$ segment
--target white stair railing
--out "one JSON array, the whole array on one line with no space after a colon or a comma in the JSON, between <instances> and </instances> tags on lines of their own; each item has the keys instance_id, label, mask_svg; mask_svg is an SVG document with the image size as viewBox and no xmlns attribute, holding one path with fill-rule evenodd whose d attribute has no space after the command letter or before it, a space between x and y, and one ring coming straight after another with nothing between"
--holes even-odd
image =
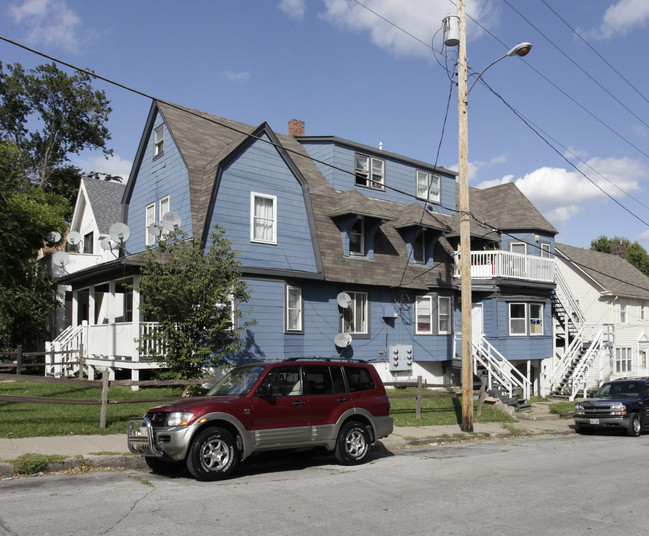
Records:
<instances>
[{"instance_id":1,"label":"white stair railing","mask_svg":"<svg viewBox=\"0 0 649 536\"><path fill-rule=\"evenodd\" d=\"M583 325L575 337L571 342L567 350L554 365L550 378L550 389L553 391L566 380L572 366L582 352L584 347L584 338L583 336L584 328Z\"/></svg>"},{"instance_id":2,"label":"white stair railing","mask_svg":"<svg viewBox=\"0 0 649 536\"><path fill-rule=\"evenodd\" d=\"M603 338L603 332L601 329L596 335L587 351L584 353L573 371L570 381L570 395L569 400L573 401L576 397L579 391L583 389L583 396L587 397L587 391L588 377L591 367L597 357L604 351Z\"/></svg>"},{"instance_id":3,"label":"white stair railing","mask_svg":"<svg viewBox=\"0 0 649 536\"><path fill-rule=\"evenodd\" d=\"M87 321L83 321L81 325L68 327L56 337L53 341L46 343L46 352L45 375L52 375L56 377L65 377L74 375L79 369L81 359L87 356L81 354L82 350L85 354L87 347L87 336L88 326Z\"/></svg>"},{"instance_id":4,"label":"white stair railing","mask_svg":"<svg viewBox=\"0 0 649 536\"><path fill-rule=\"evenodd\" d=\"M508 359L507 359L481 335L479 343L473 342L473 348L474 370L476 370L478 362L486 371L488 386L491 390L494 380L507 390L510 398L513 396L513 390L517 387L522 389L525 400L529 399L531 383L521 372L514 367Z\"/></svg>"}]
</instances>

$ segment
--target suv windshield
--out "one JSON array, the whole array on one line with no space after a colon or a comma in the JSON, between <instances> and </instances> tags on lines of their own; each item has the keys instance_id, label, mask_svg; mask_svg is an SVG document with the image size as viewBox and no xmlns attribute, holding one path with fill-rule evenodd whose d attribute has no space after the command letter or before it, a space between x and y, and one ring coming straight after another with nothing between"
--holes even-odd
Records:
<instances>
[{"instance_id":1,"label":"suv windshield","mask_svg":"<svg viewBox=\"0 0 649 536\"><path fill-rule=\"evenodd\" d=\"M620 382L608 383L601 386L595 395L596 398L612 399L630 397L640 397L643 383L635 381L618 381Z\"/></svg>"},{"instance_id":2,"label":"suv windshield","mask_svg":"<svg viewBox=\"0 0 649 536\"><path fill-rule=\"evenodd\" d=\"M254 365L236 368L232 370L220 380L213 388L208 391L207 396L246 396L266 368L266 365Z\"/></svg>"}]
</instances>

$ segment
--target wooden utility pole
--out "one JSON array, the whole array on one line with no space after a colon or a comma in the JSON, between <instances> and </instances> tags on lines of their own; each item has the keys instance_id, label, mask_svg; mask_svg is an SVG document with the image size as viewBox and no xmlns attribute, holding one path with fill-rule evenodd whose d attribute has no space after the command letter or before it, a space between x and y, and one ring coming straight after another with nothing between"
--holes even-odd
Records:
<instances>
[{"instance_id":1,"label":"wooden utility pole","mask_svg":"<svg viewBox=\"0 0 649 536\"><path fill-rule=\"evenodd\" d=\"M468 174L468 101L467 76L466 25L465 0L458 0L459 35L458 58L458 108L459 130L459 190L460 212L460 261L461 283L461 312L462 316L461 329L462 340L461 344L462 358L462 429L465 432L473 432L473 372L471 318L472 299L471 294L471 269L470 256L471 252L470 235L469 197Z\"/></svg>"}]
</instances>

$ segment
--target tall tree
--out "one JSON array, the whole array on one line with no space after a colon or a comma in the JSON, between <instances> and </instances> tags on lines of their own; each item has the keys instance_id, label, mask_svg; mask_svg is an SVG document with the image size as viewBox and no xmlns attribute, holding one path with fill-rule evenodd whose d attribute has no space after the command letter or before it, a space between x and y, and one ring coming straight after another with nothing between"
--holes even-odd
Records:
<instances>
[{"instance_id":1,"label":"tall tree","mask_svg":"<svg viewBox=\"0 0 649 536\"><path fill-rule=\"evenodd\" d=\"M621 245L626 248L626 257L627 261L647 276L649 276L649 255L643 246L636 241L632 243L629 239L617 236L610 238L602 234L601 236L591 241L591 250L607 253L611 253L612 246Z\"/></svg>"},{"instance_id":2,"label":"tall tree","mask_svg":"<svg viewBox=\"0 0 649 536\"><path fill-rule=\"evenodd\" d=\"M215 225L205 249L198 240L187 240L187 235L181 231L171 233L162 239L156 247L149 247L144 255L145 263L142 272L140 287L143 297L140 308L145 315L158 322L159 333L145 336L139 343L148 347L147 342L161 340L165 342L161 353L154 357L168 368L162 375L167 378L182 379L199 378L205 367L221 365L228 354L234 353L242 347L237 326L242 316L240 310L231 304L249 300L249 292L245 283L240 278L238 257L221 227ZM251 324L244 322L241 328Z\"/></svg>"},{"instance_id":3,"label":"tall tree","mask_svg":"<svg viewBox=\"0 0 649 536\"><path fill-rule=\"evenodd\" d=\"M5 139L11 140L23 153L28 163L27 170L31 180L43 187L48 183L54 170L67 162L70 154L78 154L86 149L101 149L107 157L113 153L107 146L110 136L106 123L111 110L104 91L92 89L90 74L82 73L68 75L53 64L42 65L28 71L24 70L20 64L7 65L6 71L0 61L0 135Z\"/></svg>"}]
</instances>

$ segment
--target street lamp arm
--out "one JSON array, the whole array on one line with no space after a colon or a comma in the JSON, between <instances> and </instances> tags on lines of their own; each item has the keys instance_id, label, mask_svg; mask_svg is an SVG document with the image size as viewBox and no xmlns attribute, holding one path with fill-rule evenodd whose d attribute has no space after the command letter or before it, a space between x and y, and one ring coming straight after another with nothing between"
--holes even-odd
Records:
<instances>
[{"instance_id":1,"label":"street lamp arm","mask_svg":"<svg viewBox=\"0 0 649 536\"><path fill-rule=\"evenodd\" d=\"M507 53L499 58L490 63L487 67L483 69L475 79L469 88L467 92L467 99L473 87L486 71L495 64L508 56Z\"/></svg>"},{"instance_id":2,"label":"street lamp arm","mask_svg":"<svg viewBox=\"0 0 649 536\"><path fill-rule=\"evenodd\" d=\"M522 57L528 54L532 47L531 43L525 42L518 44L511 49L504 55L495 60L482 70L473 82L469 88L466 96L467 98L476 82L480 79L485 72L495 64L503 59L516 55Z\"/></svg>"}]
</instances>

